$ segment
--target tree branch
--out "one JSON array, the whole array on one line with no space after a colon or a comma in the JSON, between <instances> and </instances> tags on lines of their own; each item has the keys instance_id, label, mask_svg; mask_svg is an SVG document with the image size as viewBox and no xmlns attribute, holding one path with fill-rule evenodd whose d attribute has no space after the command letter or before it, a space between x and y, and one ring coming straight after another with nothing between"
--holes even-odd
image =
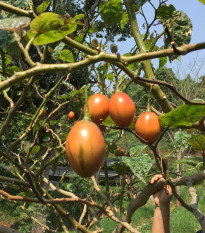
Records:
<instances>
[{"instance_id":1,"label":"tree branch","mask_svg":"<svg viewBox=\"0 0 205 233\"><path fill-rule=\"evenodd\" d=\"M181 99L187 104L198 105L205 105L205 102L193 101L187 99L178 92L173 85L168 83L165 81L161 81L154 79L156 80L145 78L144 78L137 76L138 77L134 77L138 80L140 80L144 82L152 83L162 85L167 87Z\"/></svg>"},{"instance_id":2,"label":"tree branch","mask_svg":"<svg viewBox=\"0 0 205 233\"><path fill-rule=\"evenodd\" d=\"M123 219L129 223L131 222L131 220L132 216L137 209L146 204L146 203L151 195L152 195L156 192L164 187L166 181L164 180L166 179L160 179L159 181L151 185L151 184L146 185L140 194L134 199L132 199L129 203L125 212ZM203 171L192 175L188 177L187 176L175 178L176 179L171 179L171 183L173 186L174 187L181 185L186 185L187 183L187 179L191 179L190 180L192 183L194 185L201 182L201 181L205 180L205 171ZM118 225L118 227L112 232L115 233L119 233L123 232L124 228L123 226Z\"/></svg>"},{"instance_id":3,"label":"tree branch","mask_svg":"<svg viewBox=\"0 0 205 233\"><path fill-rule=\"evenodd\" d=\"M0 10L4 10L11 13L15 14L19 16L24 16L32 18L35 18L36 16L34 12L33 11L29 11L25 10L19 8L3 2L4 1L0 1Z\"/></svg>"}]
</instances>

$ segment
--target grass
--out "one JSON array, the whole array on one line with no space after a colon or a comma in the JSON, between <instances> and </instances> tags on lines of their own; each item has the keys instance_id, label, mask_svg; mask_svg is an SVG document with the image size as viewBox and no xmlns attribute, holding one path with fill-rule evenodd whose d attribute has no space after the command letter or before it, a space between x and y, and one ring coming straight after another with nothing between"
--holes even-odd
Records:
<instances>
[{"instance_id":1,"label":"grass","mask_svg":"<svg viewBox=\"0 0 205 233\"><path fill-rule=\"evenodd\" d=\"M201 229L200 225L194 215L182 207L176 208L176 201L173 196L171 204L171 214L170 219L171 233L182 233L186 232L191 233L195 233ZM30 232L31 226L32 224L25 214L22 213L18 206L14 203L9 202L5 200L0 200L0 221L4 222L13 227L25 233ZM132 218L132 226L140 232L143 233L150 233L153 219L154 210L155 208L154 203L150 198L146 205L138 209L134 214ZM201 212L205 215L205 182L203 182L199 185L196 185L197 193L200 197L200 200L198 206ZM102 218L100 222L100 226L104 229L102 233L111 233L116 227L117 223L107 218ZM181 195L184 200L189 204L190 198L188 192L187 187L181 186ZM127 205L127 201L125 197L123 204L124 210ZM76 230L69 230L70 233L76 233ZM59 233L63 233L63 231L59 231ZM49 227L51 222L48 222ZM78 210L75 207L74 210ZM127 233L129 232L125 231Z\"/></svg>"},{"instance_id":2,"label":"grass","mask_svg":"<svg viewBox=\"0 0 205 233\"><path fill-rule=\"evenodd\" d=\"M186 232L191 233L195 233L199 230L201 229L200 225L194 215L181 206L177 208L176 207L176 201L174 197L171 203L171 208L170 221L171 233L184 233ZM153 201L150 199L145 206L142 207L135 212L132 218L132 226L140 232L143 233L150 233L153 219L154 209L155 209ZM100 224L102 229L104 229L103 233L110 233L113 231L117 224L111 220L107 218L101 220ZM205 213L205 204L204 206L205 198L205 183L204 181L201 185L196 187L197 188L197 192L201 197L200 201L199 202L199 208L202 213ZM187 188L182 186L181 191L181 196L185 199L188 204L190 199L190 198L187 192ZM128 231L124 232L128 233Z\"/></svg>"}]
</instances>

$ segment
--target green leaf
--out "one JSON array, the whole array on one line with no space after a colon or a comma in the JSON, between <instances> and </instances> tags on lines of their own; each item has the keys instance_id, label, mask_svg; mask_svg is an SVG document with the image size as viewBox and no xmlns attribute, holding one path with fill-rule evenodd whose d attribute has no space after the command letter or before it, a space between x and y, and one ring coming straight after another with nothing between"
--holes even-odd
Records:
<instances>
[{"instance_id":1,"label":"green leaf","mask_svg":"<svg viewBox=\"0 0 205 233\"><path fill-rule=\"evenodd\" d=\"M60 42L55 48L52 52L52 58L56 59L55 58L57 57L58 57L58 56L65 46L66 45L62 42Z\"/></svg>"},{"instance_id":2,"label":"green leaf","mask_svg":"<svg viewBox=\"0 0 205 233\"><path fill-rule=\"evenodd\" d=\"M48 123L51 125L53 125L57 124L57 120L52 120Z\"/></svg>"},{"instance_id":3,"label":"green leaf","mask_svg":"<svg viewBox=\"0 0 205 233\"><path fill-rule=\"evenodd\" d=\"M48 7L50 3L50 0L47 0L45 1L40 5L37 7L37 14L41 14L41 13L45 12Z\"/></svg>"},{"instance_id":4,"label":"green leaf","mask_svg":"<svg viewBox=\"0 0 205 233\"><path fill-rule=\"evenodd\" d=\"M34 154L37 154L39 152L40 148L40 146L38 145L36 146L34 146L32 150L33 155Z\"/></svg>"},{"instance_id":5,"label":"green leaf","mask_svg":"<svg viewBox=\"0 0 205 233\"><path fill-rule=\"evenodd\" d=\"M177 161L173 164L175 165L178 164L186 164L196 167L197 165L198 164L194 161L192 160L182 159Z\"/></svg>"},{"instance_id":6,"label":"green leaf","mask_svg":"<svg viewBox=\"0 0 205 233\"><path fill-rule=\"evenodd\" d=\"M189 147L189 143L188 141L191 137L192 136L188 133L183 131L177 131L174 135L174 139L176 147L180 148L178 149L182 151L183 151Z\"/></svg>"},{"instance_id":7,"label":"green leaf","mask_svg":"<svg viewBox=\"0 0 205 233\"><path fill-rule=\"evenodd\" d=\"M191 105L185 104L164 115L159 116L160 122L163 126L172 128L176 128L182 126L190 126L194 123L198 121L202 116L205 116L205 106L203 105Z\"/></svg>"},{"instance_id":8,"label":"green leaf","mask_svg":"<svg viewBox=\"0 0 205 233\"><path fill-rule=\"evenodd\" d=\"M165 66L167 62L167 57L163 57L159 58L159 68Z\"/></svg>"},{"instance_id":9,"label":"green leaf","mask_svg":"<svg viewBox=\"0 0 205 233\"><path fill-rule=\"evenodd\" d=\"M111 118L109 114L108 116L104 122L102 123L105 125L115 125L115 124Z\"/></svg>"},{"instance_id":10,"label":"green leaf","mask_svg":"<svg viewBox=\"0 0 205 233\"><path fill-rule=\"evenodd\" d=\"M105 24L109 27L115 26L118 22L119 23L122 18L123 11L122 6L121 0L109 0L105 1L101 1L100 4L100 11L101 17Z\"/></svg>"},{"instance_id":11,"label":"green leaf","mask_svg":"<svg viewBox=\"0 0 205 233\"><path fill-rule=\"evenodd\" d=\"M115 130L115 131L112 132L104 136L104 138L106 142L107 143L111 143L116 139L119 137L120 132Z\"/></svg>"},{"instance_id":12,"label":"green leaf","mask_svg":"<svg viewBox=\"0 0 205 233\"><path fill-rule=\"evenodd\" d=\"M73 96L80 93L85 93L85 88L86 86L85 85L80 88L82 89L76 90L75 90L69 93L70 96ZM88 90L90 86L90 85L89 83L88 86Z\"/></svg>"},{"instance_id":13,"label":"green leaf","mask_svg":"<svg viewBox=\"0 0 205 233\"><path fill-rule=\"evenodd\" d=\"M192 23L190 19L184 12L180 11L174 11L170 20L169 24L167 24L168 26L168 28L176 47L181 46L184 44L189 44L191 40L192 30ZM167 38L166 37L164 48L171 48L170 40ZM174 55L169 58L170 60L171 61L177 58L178 56L179 55Z\"/></svg>"},{"instance_id":14,"label":"green leaf","mask_svg":"<svg viewBox=\"0 0 205 233\"><path fill-rule=\"evenodd\" d=\"M72 52L70 50L66 49L62 50L58 56L58 58L62 60L63 61L70 62L74 62L74 58Z\"/></svg>"},{"instance_id":15,"label":"green leaf","mask_svg":"<svg viewBox=\"0 0 205 233\"><path fill-rule=\"evenodd\" d=\"M129 154L135 156L142 155L142 153L147 146L143 145L139 144L141 145L137 145L135 146L130 148L129 152L131 153Z\"/></svg>"},{"instance_id":16,"label":"green leaf","mask_svg":"<svg viewBox=\"0 0 205 233\"><path fill-rule=\"evenodd\" d=\"M204 151L205 151L205 136L203 135L194 135L196 136L192 136L192 137L189 141L189 142L195 151L199 152Z\"/></svg>"},{"instance_id":17,"label":"green leaf","mask_svg":"<svg viewBox=\"0 0 205 233\"><path fill-rule=\"evenodd\" d=\"M106 76L106 78L110 81L112 81L114 78L115 77L113 73L108 73Z\"/></svg>"},{"instance_id":18,"label":"green leaf","mask_svg":"<svg viewBox=\"0 0 205 233\"><path fill-rule=\"evenodd\" d=\"M123 13L122 18L120 23L121 27L122 31L129 20L128 15L127 13Z\"/></svg>"},{"instance_id":19,"label":"green leaf","mask_svg":"<svg viewBox=\"0 0 205 233\"><path fill-rule=\"evenodd\" d=\"M78 14L80 15L76 15L74 18L75 20L79 20L84 18L84 14Z\"/></svg>"},{"instance_id":20,"label":"green leaf","mask_svg":"<svg viewBox=\"0 0 205 233\"><path fill-rule=\"evenodd\" d=\"M0 29L11 31L15 31L20 29L21 28L27 27L30 23L31 19L29 17L21 16L23 17L8 18L0 19Z\"/></svg>"},{"instance_id":21,"label":"green leaf","mask_svg":"<svg viewBox=\"0 0 205 233\"><path fill-rule=\"evenodd\" d=\"M200 2L205 5L205 0L197 0Z\"/></svg>"},{"instance_id":22,"label":"green leaf","mask_svg":"<svg viewBox=\"0 0 205 233\"><path fill-rule=\"evenodd\" d=\"M164 22L168 19L172 17L173 12L176 10L174 6L171 4L169 5L162 5L158 8L157 13L157 15L156 16L162 20Z\"/></svg>"},{"instance_id":23,"label":"green leaf","mask_svg":"<svg viewBox=\"0 0 205 233\"><path fill-rule=\"evenodd\" d=\"M140 179L145 182L144 178L146 177L148 173L151 168L153 163L152 159L148 156L129 157L122 156L124 157L120 157L119 160L128 166L133 173Z\"/></svg>"},{"instance_id":24,"label":"green leaf","mask_svg":"<svg viewBox=\"0 0 205 233\"><path fill-rule=\"evenodd\" d=\"M35 124L33 128L33 135L39 128L38 124Z\"/></svg>"},{"instance_id":25,"label":"green leaf","mask_svg":"<svg viewBox=\"0 0 205 233\"><path fill-rule=\"evenodd\" d=\"M15 40L12 32L9 32L4 30L0 30L0 48L6 48Z\"/></svg>"},{"instance_id":26,"label":"green leaf","mask_svg":"<svg viewBox=\"0 0 205 233\"><path fill-rule=\"evenodd\" d=\"M63 38L67 35L70 34L76 30L77 26L75 19L70 18L68 19L64 19L60 17L60 15L50 12L45 12L47 13L43 13L37 17L33 20L32 21L30 25L30 29L27 33L28 39L32 39L34 36L35 38L33 42L34 45L40 45L52 43L62 39Z\"/></svg>"}]
</instances>

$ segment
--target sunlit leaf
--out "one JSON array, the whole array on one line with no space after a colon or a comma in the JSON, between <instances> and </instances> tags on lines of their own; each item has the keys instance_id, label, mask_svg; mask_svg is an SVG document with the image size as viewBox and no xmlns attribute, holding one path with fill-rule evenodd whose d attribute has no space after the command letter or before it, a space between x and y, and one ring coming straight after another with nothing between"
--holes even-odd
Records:
<instances>
[{"instance_id":1,"label":"sunlit leaf","mask_svg":"<svg viewBox=\"0 0 205 233\"><path fill-rule=\"evenodd\" d=\"M164 115L159 116L160 122L163 126L167 127L176 128L182 126L190 126L194 123L198 121L202 116L205 116L205 105L191 105L185 104Z\"/></svg>"},{"instance_id":2,"label":"sunlit leaf","mask_svg":"<svg viewBox=\"0 0 205 233\"><path fill-rule=\"evenodd\" d=\"M37 13L40 14L44 12L45 12L49 5L50 4L50 0L47 0L45 1L40 5L37 7Z\"/></svg>"},{"instance_id":3,"label":"sunlit leaf","mask_svg":"<svg viewBox=\"0 0 205 233\"><path fill-rule=\"evenodd\" d=\"M30 39L34 37L35 37L33 44L38 45L40 45L52 43L62 39L63 38L67 35L70 34L76 30L77 26L75 19L70 18L68 19L64 19L60 17L60 15L50 12L45 12L47 13L43 13L37 17L33 20L32 21L30 25L30 29L27 33L28 38Z\"/></svg>"},{"instance_id":4,"label":"sunlit leaf","mask_svg":"<svg viewBox=\"0 0 205 233\"><path fill-rule=\"evenodd\" d=\"M58 56L58 58L62 60L62 61L69 62L74 62L74 58L72 52L70 50L66 49L62 50Z\"/></svg>"},{"instance_id":5,"label":"sunlit leaf","mask_svg":"<svg viewBox=\"0 0 205 233\"><path fill-rule=\"evenodd\" d=\"M79 20L84 18L84 14L78 14L80 15L76 15L74 18L75 20Z\"/></svg>"},{"instance_id":6,"label":"sunlit leaf","mask_svg":"<svg viewBox=\"0 0 205 233\"><path fill-rule=\"evenodd\" d=\"M120 23L121 27L122 31L123 29L129 20L128 15L127 13L123 13L122 18Z\"/></svg>"}]
</instances>

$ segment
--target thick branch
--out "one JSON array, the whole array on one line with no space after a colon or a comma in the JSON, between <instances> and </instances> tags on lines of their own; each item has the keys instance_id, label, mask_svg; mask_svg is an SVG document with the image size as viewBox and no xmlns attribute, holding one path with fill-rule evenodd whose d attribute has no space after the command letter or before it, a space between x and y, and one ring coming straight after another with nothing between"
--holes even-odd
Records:
<instances>
[{"instance_id":1,"label":"thick branch","mask_svg":"<svg viewBox=\"0 0 205 233\"><path fill-rule=\"evenodd\" d=\"M110 62L125 72L129 76L137 83L149 89L149 84L135 79L132 70L131 70L119 61L116 55L110 54L104 52L100 52L100 53L96 55L90 56L82 61L74 63L64 64L40 64L38 63L35 67L22 72L18 72L6 80L0 83L0 91L4 90L9 87L21 81L34 75L50 72L54 72L67 71L73 72L81 68L86 67L97 62L104 61ZM172 49L161 50L163 51L143 53L129 57L120 56L124 63L125 62L129 64L137 61L148 60L150 59L173 55L175 51ZM205 41L204 43L185 45L177 48L178 50L185 51L188 53L196 50L205 48ZM161 101L160 105L163 105L163 102L167 100L163 98L164 96L159 95L157 85L153 89L153 94L159 103ZM76 42L75 45L76 47Z\"/></svg>"},{"instance_id":2,"label":"thick branch","mask_svg":"<svg viewBox=\"0 0 205 233\"><path fill-rule=\"evenodd\" d=\"M131 221L132 216L137 209L146 204L146 203L151 195L152 195L163 187L164 187L166 181L164 179L160 179L157 183L151 184L153 185L148 184L136 198L131 200L128 205L125 216L124 215L123 219L126 220L129 224ZM197 173L188 177L192 183L194 185L204 180L205 180L205 171L204 171ZM175 179L172 179L171 182L174 185L172 186L186 185L187 183L187 177L185 176L183 177L179 177ZM113 232L118 233L123 232L124 228L121 224L121 227L119 224L118 228Z\"/></svg>"},{"instance_id":3,"label":"thick branch","mask_svg":"<svg viewBox=\"0 0 205 233\"><path fill-rule=\"evenodd\" d=\"M5 10L5 11L13 13L19 16L24 16L32 18L35 18L36 16L33 11L27 11L11 5L3 2L4 1L0 1L0 10Z\"/></svg>"},{"instance_id":4,"label":"thick branch","mask_svg":"<svg viewBox=\"0 0 205 233\"><path fill-rule=\"evenodd\" d=\"M15 178L6 177L4 176L0 176L0 181L3 182L10 183L11 184L22 185L28 187L30 187L28 183L22 180L19 180Z\"/></svg>"}]
</instances>

